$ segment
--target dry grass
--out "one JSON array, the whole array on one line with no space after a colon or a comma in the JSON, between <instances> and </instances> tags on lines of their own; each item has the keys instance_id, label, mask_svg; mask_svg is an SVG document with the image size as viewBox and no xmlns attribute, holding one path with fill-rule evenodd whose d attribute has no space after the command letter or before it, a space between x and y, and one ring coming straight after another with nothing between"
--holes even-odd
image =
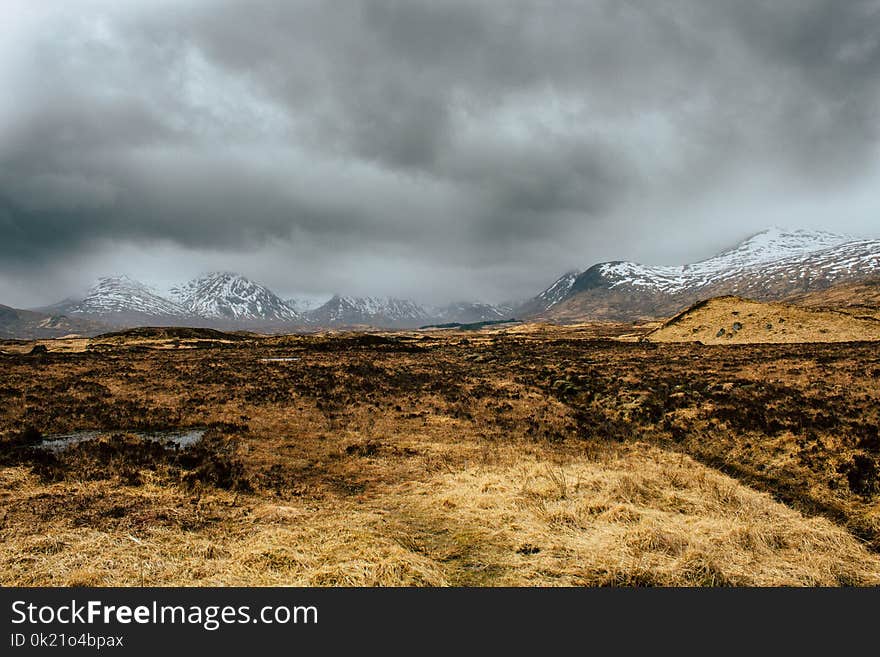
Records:
<instances>
[{"instance_id":1,"label":"dry grass","mask_svg":"<svg viewBox=\"0 0 880 657\"><path fill-rule=\"evenodd\" d=\"M826 520L807 518L691 460L639 443L626 448L610 449L597 460L576 459L559 465L535 457L523 459L511 451L495 463L450 474L404 491L402 530L423 552L453 566L449 578L456 583L506 585L745 585L750 586L880 584L880 560L844 531Z\"/></svg>"},{"instance_id":2,"label":"dry grass","mask_svg":"<svg viewBox=\"0 0 880 657\"><path fill-rule=\"evenodd\" d=\"M807 309L779 303L765 303L734 297L719 297L698 304L677 315L646 336L648 340L655 342L700 342L704 344L744 344L775 343L841 342L880 340L880 321L871 317L858 317L838 311Z\"/></svg>"},{"instance_id":3,"label":"dry grass","mask_svg":"<svg viewBox=\"0 0 880 657\"><path fill-rule=\"evenodd\" d=\"M528 586L579 585L872 585L880 583L880 560L846 532L824 519L808 518L685 457L642 444L604 450L595 458L540 457L504 447L483 453L481 460L463 468L450 468L426 478L389 485L359 500L271 500L219 491L194 499L167 487L152 485L122 489L106 482L79 483L76 495L91 497L133 495L139 508L177 510L178 515L202 515L202 523L125 527L82 526L74 516L47 517L40 523L4 529L0 564L0 581L5 585L209 585L401 586L490 585ZM57 494L70 494L70 484L43 484L21 467L3 470L2 495L30 505Z\"/></svg>"},{"instance_id":4,"label":"dry grass","mask_svg":"<svg viewBox=\"0 0 880 657\"><path fill-rule=\"evenodd\" d=\"M880 518L875 471L879 359L871 344L715 347L597 341L588 329L542 327L532 331L250 338L226 341L183 336L105 339L74 355L53 349L45 356L0 356L0 585L358 585L375 586L518 585L880 585ZM211 426L199 451L182 460L150 451L135 439L103 439L46 462L15 447L14 439L25 425L49 433L95 428L111 433L127 428ZM874 542L867 548L847 528ZM708 466L735 473L739 482Z\"/></svg>"},{"instance_id":5,"label":"dry grass","mask_svg":"<svg viewBox=\"0 0 880 657\"><path fill-rule=\"evenodd\" d=\"M0 353L15 354L28 354L34 346L39 345L45 346L48 351L55 353L77 353L85 351L90 343L91 339L78 336L53 339L26 341L3 341L0 345Z\"/></svg>"}]
</instances>

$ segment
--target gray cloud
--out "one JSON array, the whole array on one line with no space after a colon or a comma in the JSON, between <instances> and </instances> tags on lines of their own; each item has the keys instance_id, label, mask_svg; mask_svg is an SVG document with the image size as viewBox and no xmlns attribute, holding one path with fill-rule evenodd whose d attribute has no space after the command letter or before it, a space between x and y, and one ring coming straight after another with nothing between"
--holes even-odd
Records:
<instances>
[{"instance_id":1,"label":"gray cloud","mask_svg":"<svg viewBox=\"0 0 880 657\"><path fill-rule=\"evenodd\" d=\"M8 37L0 54L0 219L0 302L24 302L31 294L61 296L103 267L119 265L111 254L130 246L134 270L146 264L185 276L198 267L227 268L228 263L270 279L285 292L366 291L394 294L419 292L427 300L450 298L467 290L493 300L533 293L557 273L601 259L627 257L659 262L699 256L772 222L877 234L876 198L864 191L877 187L880 2L803 0L725 2L700 0L506 2L383 0L352 2L213 1L116 3L109 0L77 0L46 8L11 0Z\"/></svg>"}]
</instances>

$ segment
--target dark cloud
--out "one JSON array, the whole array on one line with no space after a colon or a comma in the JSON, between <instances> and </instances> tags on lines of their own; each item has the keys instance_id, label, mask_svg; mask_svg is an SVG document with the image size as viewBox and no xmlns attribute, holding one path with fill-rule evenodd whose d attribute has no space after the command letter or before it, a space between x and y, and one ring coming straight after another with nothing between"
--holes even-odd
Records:
<instances>
[{"instance_id":1,"label":"dark cloud","mask_svg":"<svg viewBox=\"0 0 880 657\"><path fill-rule=\"evenodd\" d=\"M347 2L258 0L122 3L84 0L37 8L23 0L10 0L4 45L0 46L0 263L0 292L7 295L24 280L59 280L59 268L92 274L120 243L142 249L145 263L163 248L176 251L167 268L187 275L180 253L261 272L271 250L274 275L287 290L322 291L328 285L395 294L423 287L425 298L450 297L465 289L495 299L532 293L557 272L614 256L660 261L690 257L764 226L769 221L876 233L872 201L862 191L877 185L880 4L873 1L791 0L738 2L695 0L553 2L370 0ZM825 215L802 210L811 198L837 198ZM395 275L376 262L393 262Z\"/></svg>"}]
</instances>

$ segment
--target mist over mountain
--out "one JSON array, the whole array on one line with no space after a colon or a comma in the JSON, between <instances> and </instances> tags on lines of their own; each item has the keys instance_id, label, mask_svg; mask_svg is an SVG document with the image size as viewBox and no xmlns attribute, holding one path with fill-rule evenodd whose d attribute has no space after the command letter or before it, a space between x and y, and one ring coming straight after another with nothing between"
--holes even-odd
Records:
<instances>
[{"instance_id":1,"label":"mist over mountain","mask_svg":"<svg viewBox=\"0 0 880 657\"><path fill-rule=\"evenodd\" d=\"M877 191L880 187L880 43L880 11L873 2L688 0L624 2L451 0L253 1L66 0L62 2L4 1L0 67L0 300L12 306L42 305L79 295L99 277L121 271L148 283L180 285L206 271L241 272L279 295L387 297L438 305L474 300L494 303L530 297L565 272L605 261L675 264L700 260L771 224L879 236ZM286 314L280 305L243 298L219 315Z\"/></svg>"},{"instance_id":2,"label":"mist over mountain","mask_svg":"<svg viewBox=\"0 0 880 657\"><path fill-rule=\"evenodd\" d=\"M149 325L201 326L279 332L315 331L330 328L416 328L427 325L490 322L512 319L569 322L646 320L671 315L699 300L722 295L736 295L759 300L781 300L841 283L865 280L880 276L880 241L822 231L771 228L756 234L710 258L698 262L673 266L644 265L632 262L609 261L566 272L540 293L526 300L504 304L463 301L438 307L411 299L371 296L365 297L337 294L322 303L312 298L285 300L266 286L235 272L213 272L171 287L168 293L124 275L101 277L85 295L31 311L6 310L3 330L11 337L18 329L23 337L79 332L94 333L106 327Z\"/></svg>"},{"instance_id":3,"label":"mist over mountain","mask_svg":"<svg viewBox=\"0 0 880 657\"><path fill-rule=\"evenodd\" d=\"M183 318L189 314L185 306L165 297L156 289L149 286L126 275L115 275L100 278L82 299L67 299L49 308L58 313L81 315L110 316L117 315L138 315L155 318Z\"/></svg>"},{"instance_id":4,"label":"mist over mountain","mask_svg":"<svg viewBox=\"0 0 880 657\"><path fill-rule=\"evenodd\" d=\"M464 302L436 308L405 299L335 295L322 303L310 298L296 298L284 300L267 287L240 274L229 272L213 272L198 277L183 284L171 286L166 294L126 275L102 276L81 299L68 299L35 311L73 317L90 317L103 326L127 326L148 324L262 329L274 332L346 327L415 328L431 321L470 322L506 318L511 307L472 302Z\"/></svg>"}]
</instances>

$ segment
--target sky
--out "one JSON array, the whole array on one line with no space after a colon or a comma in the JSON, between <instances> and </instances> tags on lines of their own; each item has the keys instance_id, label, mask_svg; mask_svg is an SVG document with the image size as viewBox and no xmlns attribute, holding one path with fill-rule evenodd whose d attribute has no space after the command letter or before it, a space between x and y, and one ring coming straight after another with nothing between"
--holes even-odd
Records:
<instances>
[{"instance_id":1,"label":"sky","mask_svg":"<svg viewBox=\"0 0 880 657\"><path fill-rule=\"evenodd\" d=\"M620 258L651 264L681 264L709 256L766 227L812 228L880 237L880 0L467 0L0 0L0 303L29 308L79 293L99 276L123 272L162 288L208 271L233 270L264 283L283 296L388 295L435 303L468 299L495 302L533 296L565 271Z\"/></svg>"}]
</instances>

